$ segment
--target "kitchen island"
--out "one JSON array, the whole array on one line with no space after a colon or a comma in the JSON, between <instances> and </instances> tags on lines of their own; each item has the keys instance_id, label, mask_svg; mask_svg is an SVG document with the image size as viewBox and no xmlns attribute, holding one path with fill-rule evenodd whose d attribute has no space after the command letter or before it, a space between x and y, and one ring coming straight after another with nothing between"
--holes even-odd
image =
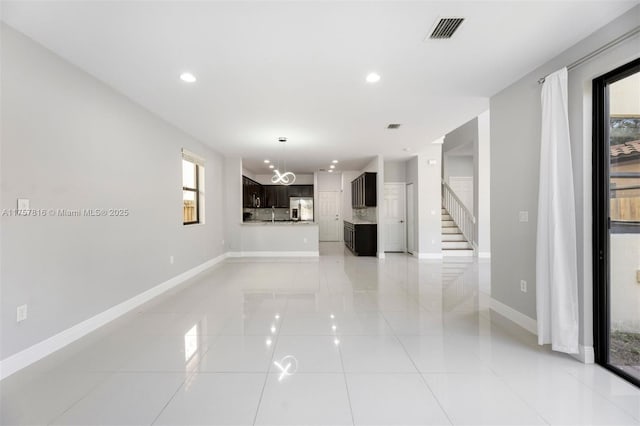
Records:
<instances>
[{"instance_id":1,"label":"kitchen island","mask_svg":"<svg viewBox=\"0 0 640 426\"><path fill-rule=\"evenodd\" d=\"M316 223L304 221L246 221L241 223L240 230L240 242L241 252L231 252L230 256L245 257L319 257L319 228Z\"/></svg>"}]
</instances>

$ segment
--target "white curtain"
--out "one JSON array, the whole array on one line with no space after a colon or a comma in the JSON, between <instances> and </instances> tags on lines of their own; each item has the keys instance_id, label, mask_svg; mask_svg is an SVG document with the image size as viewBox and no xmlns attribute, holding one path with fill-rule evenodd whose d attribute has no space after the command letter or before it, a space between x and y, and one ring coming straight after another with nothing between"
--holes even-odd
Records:
<instances>
[{"instance_id":1,"label":"white curtain","mask_svg":"<svg viewBox=\"0 0 640 426\"><path fill-rule=\"evenodd\" d=\"M542 123L536 261L536 285L538 344L551 344L553 350L569 353L579 353L579 344L577 262L575 204L568 115L567 69L563 68L545 78L542 89L541 101L542 105Z\"/></svg>"}]
</instances>

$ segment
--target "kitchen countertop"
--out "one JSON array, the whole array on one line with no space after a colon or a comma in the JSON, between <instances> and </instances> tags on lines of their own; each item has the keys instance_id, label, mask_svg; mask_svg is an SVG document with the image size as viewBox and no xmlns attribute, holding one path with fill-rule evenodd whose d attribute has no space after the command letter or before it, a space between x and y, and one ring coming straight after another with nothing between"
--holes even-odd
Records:
<instances>
[{"instance_id":1,"label":"kitchen countertop","mask_svg":"<svg viewBox=\"0 0 640 426\"><path fill-rule=\"evenodd\" d=\"M317 225L311 221L274 221L276 222L269 221L265 221L253 220L251 221L246 221L242 222L242 225L253 226L278 226L278 225L282 226L303 225Z\"/></svg>"},{"instance_id":2,"label":"kitchen countertop","mask_svg":"<svg viewBox=\"0 0 640 426\"><path fill-rule=\"evenodd\" d=\"M376 222L363 219L359 218L345 218L344 221L355 225L360 224L376 224Z\"/></svg>"}]
</instances>

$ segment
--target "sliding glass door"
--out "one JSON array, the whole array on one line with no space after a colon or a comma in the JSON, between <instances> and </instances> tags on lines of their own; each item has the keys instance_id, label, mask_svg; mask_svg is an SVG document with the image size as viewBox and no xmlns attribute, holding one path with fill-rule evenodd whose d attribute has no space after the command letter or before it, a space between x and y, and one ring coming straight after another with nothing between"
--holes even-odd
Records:
<instances>
[{"instance_id":1,"label":"sliding glass door","mask_svg":"<svg viewBox=\"0 0 640 426\"><path fill-rule=\"evenodd\" d=\"M594 80L593 87L594 105L593 126L594 206L594 318L596 362L617 373L635 384L640 386L640 58Z\"/></svg>"}]
</instances>

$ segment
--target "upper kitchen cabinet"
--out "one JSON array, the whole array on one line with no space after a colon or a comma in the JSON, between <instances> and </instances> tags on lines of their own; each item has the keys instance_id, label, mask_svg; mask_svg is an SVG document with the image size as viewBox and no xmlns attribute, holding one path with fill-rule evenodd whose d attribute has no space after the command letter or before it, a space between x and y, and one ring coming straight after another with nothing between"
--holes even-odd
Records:
<instances>
[{"instance_id":1,"label":"upper kitchen cabinet","mask_svg":"<svg viewBox=\"0 0 640 426\"><path fill-rule=\"evenodd\" d=\"M252 208L261 207L265 206L264 194L264 190L262 185L255 181L245 176L242 177L243 197L243 207Z\"/></svg>"},{"instance_id":2,"label":"upper kitchen cabinet","mask_svg":"<svg viewBox=\"0 0 640 426\"><path fill-rule=\"evenodd\" d=\"M313 185L291 185L287 187L288 189L288 197L313 197L314 194Z\"/></svg>"},{"instance_id":3,"label":"upper kitchen cabinet","mask_svg":"<svg viewBox=\"0 0 640 426\"><path fill-rule=\"evenodd\" d=\"M288 187L280 185L268 185L264 187L265 189L265 194L266 204L264 204L264 207L289 208L289 202Z\"/></svg>"},{"instance_id":4,"label":"upper kitchen cabinet","mask_svg":"<svg viewBox=\"0 0 640 426\"><path fill-rule=\"evenodd\" d=\"M352 198L352 208L375 207L377 204L376 173L370 172L365 172L351 182Z\"/></svg>"}]
</instances>

